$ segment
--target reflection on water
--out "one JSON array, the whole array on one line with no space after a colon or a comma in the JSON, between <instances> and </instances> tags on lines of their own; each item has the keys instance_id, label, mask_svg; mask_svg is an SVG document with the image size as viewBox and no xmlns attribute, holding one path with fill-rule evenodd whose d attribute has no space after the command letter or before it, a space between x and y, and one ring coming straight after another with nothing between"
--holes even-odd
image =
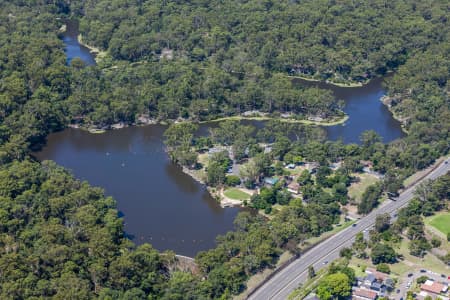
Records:
<instances>
[{"instance_id":1,"label":"reflection on water","mask_svg":"<svg viewBox=\"0 0 450 300\"><path fill-rule=\"evenodd\" d=\"M171 163L163 149L162 136L165 126L153 126L127 128L120 130L110 131L103 134L91 134L85 131L70 129L49 136L47 144L41 152L34 154L39 160L50 159L72 170L76 177L88 181L93 185L104 187L107 195L113 196L118 201L118 208L124 217L125 229L128 234L133 236L136 243L150 242L159 250L171 249L180 254L194 256L198 251L212 248L215 244L215 237L232 229L233 221L240 208L221 208L204 187L182 172L179 167Z\"/></svg>"}]
</instances>

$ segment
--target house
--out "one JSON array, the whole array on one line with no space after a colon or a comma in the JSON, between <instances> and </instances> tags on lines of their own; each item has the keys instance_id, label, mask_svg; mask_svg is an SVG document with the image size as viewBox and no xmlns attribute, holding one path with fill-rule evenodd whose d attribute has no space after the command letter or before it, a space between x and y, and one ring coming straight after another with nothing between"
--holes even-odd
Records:
<instances>
[{"instance_id":1,"label":"house","mask_svg":"<svg viewBox=\"0 0 450 300\"><path fill-rule=\"evenodd\" d=\"M338 161L340 162L333 163L329 166L332 170L336 170L342 167L342 161Z\"/></svg>"},{"instance_id":2,"label":"house","mask_svg":"<svg viewBox=\"0 0 450 300\"><path fill-rule=\"evenodd\" d=\"M300 186L297 182L293 181L287 186L287 190L292 193L295 194L299 194L299 190Z\"/></svg>"},{"instance_id":3,"label":"house","mask_svg":"<svg viewBox=\"0 0 450 300\"><path fill-rule=\"evenodd\" d=\"M214 154L223 152L224 151L226 150L222 147L213 147L208 150L208 155L211 156Z\"/></svg>"},{"instance_id":4,"label":"house","mask_svg":"<svg viewBox=\"0 0 450 300\"><path fill-rule=\"evenodd\" d=\"M361 300L373 300L377 299L378 295L375 291L367 290L369 289L360 288L356 288L355 290L354 288L352 295L352 299Z\"/></svg>"},{"instance_id":5,"label":"house","mask_svg":"<svg viewBox=\"0 0 450 300\"><path fill-rule=\"evenodd\" d=\"M304 164L306 168L310 173L314 173L319 167L320 166L319 163L315 162L309 162Z\"/></svg>"},{"instance_id":6,"label":"house","mask_svg":"<svg viewBox=\"0 0 450 300\"><path fill-rule=\"evenodd\" d=\"M437 295L441 294L442 293L446 293L448 290L448 286L434 281L432 280L426 280L426 282L422 284L420 288L422 291Z\"/></svg>"},{"instance_id":7,"label":"house","mask_svg":"<svg viewBox=\"0 0 450 300\"><path fill-rule=\"evenodd\" d=\"M395 284L394 280L390 278L386 278L386 281L385 279L384 283L386 287L389 291L394 289L395 285Z\"/></svg>"},{"instance_id":8,"label":"house","mask_svg":"<svg viewBox=\"0 0 450 300\"><path fill-rule=\"evenodd\" d=\"M394 281L390 278L388 274L377 271L375 269L367 268L366 270L367 276L363 277L357 277L358 286L372 291L376 293L380 296L385 296L387 289L392 290L394 287Z\"/></svg>"},{"instance_id":9,"label":"house","mask_svg":"<svg viewBox=\"0 0 450 300\"><path fill-rule=\"evenodd\" d=\"M363 282L363 286L365 286L365 287L370 289L372 286L372 284L376 282L376 279L374 275L372 274L370 274L365 277Z\"/></svg>"},{"instance_id":10,"label":"house","mask_svg":"<svg viewBox=\"0 0 450 300\"><path fill-rule=\"evenodd\" d=\"M373 275L377 281L383 282L386 281L389 277L389 275L385 273L381 272L378 271L372 268L367 268L365 272L370 275Z\"/></svg>"},{"instance_id":11,"label":"house","mask_svg":"<svg viewBox=\"0 0 450 300\"><path fill-rule=\"evenodd\" d=\"M264 181L266 184L270 185L274 186L272 185L275 185L277 182L278 184L279 178L275 177L268 177L270 178L265 178Z\"/></svg>"},{"instance_id":12,"label":"house","mask_svg":"<svg viewBox=\"0 0 450 300\"><path fill-rule=\"evenodd\" d=\"M366 167L371 168L373 167L373 165L372 161L366 160L360 160L360 164L364 166L362 167Z\"/></svg>"}]
</instances>

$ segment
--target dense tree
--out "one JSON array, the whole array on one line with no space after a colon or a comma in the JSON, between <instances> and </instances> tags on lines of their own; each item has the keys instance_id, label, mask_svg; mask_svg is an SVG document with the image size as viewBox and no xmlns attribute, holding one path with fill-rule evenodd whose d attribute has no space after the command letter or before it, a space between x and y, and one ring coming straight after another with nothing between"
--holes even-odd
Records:
<instances>
[{"instance_id":1,"label":"dense tree","mask_svg":"<svg viewBox=\"0 0 450 300\"><path fill-rule=\"evenodd\" d=\"M251 158L246 178L257 183L262 176L271 176L273 157L254 143L274 143L274 154L287 162L316 161L324 165L344 158L346 170L359 171L361 159L372 160L375 170L386 174L382 185L369 188L360 211L366 213L375 207L380 191L396 192L405 178L449 151L450 118L448 96L449 73L448 14L446 4L441 1L397 1L389 3L330 3L326 1L214 1L206 4L196 0L188 4L179 2L93 0L82 1L1 1L0 6L0 262L3 271L0 280L0 298L33 299L37 298L166 299L203 299L228 298L241 291L248 276L274 264L283 247L330 230L340 217L339 204L349 177L324 173L319 176L323 186L332 188L332 194L322 187L314 187L312 179L305 176L305 204L296 199L290 200L282 189L264 192L264 202L290 203L268 220L245 213L236 218L236 230L218 238L217 248L198 254L199 276L171 270L172 255L159 253L149 245L134 246L125 236L115 203L99 189L74 179L69 173L49 162L38 163L29 158L29 151L40 146L48 133L62 129L70 123L79 123L85 127L106 127L118 122L133 124L141 116L163 121L176 120L204 121L256 110L278 118L282 112L293 118L321 117L330 119L341 116L341 105L329 91L292 84L287 73L347 83L364 80L391 70L398 70L387 82L388 97L385 101L402 122L409 136L385 145L375 133L369 132L362 135L362 146L324 141L324 129L271 120L254 135L254 128L225 124L216 141L231 143L237 159L245 159L246 147ZM400 228L411 238L411 252L421 256L430 248L423 236L423 224L415 220L445 207L449 197L449 175L420 190L389 231ZM84 41L107 51L106 56L97 66L86 67L76 58L67 66L62 42L58 39L58 30L68 16L81 18L80 28ZM194 139L195 125L171 125L167 142L169 150L180 164L191 166L197 161L192 148L210 146L212 141ZM351 282L349 270L342 268L322 289L324 298L346 296L346 284L335 286L334 282ZM378 243L371 252L379 260L390 260L396 254L381 249ZM359 235L354 247L357 255L364 256L367 244ZM223 182L223 164L218 161L216 181Z\"/></svg>"},{"instance_id":2,"label":"dense tree","mask_svg":"<svg viewBox=\"0 0 450 300\"><path fill-rule=\"evenodd\" d=\"M343 273L336 273L328 275L323 279L322 279L317 288L317 293L318 297L322 300L327 300L335 298L340 299L344 299L351 295L351 283L347 275Z\"/></svg>"},{"instance_id":3,"label":"dense tree","mask_svg":"<svg viewBox=\"0 0 450 300\"><path fill-rule=\"evenodd\" d=\"M380 184L376 184L369 186L364 192L361 201L358 205L358 213L366 214L368 213L374 208L378 205L380 196L381 196L382 190L381 185Z\"/></svg>"},{"instance_id":4,"label":"dense tree","mask_svg":"<svg viewBox=\"0 0 450 300\"><path fill-rule=\"evenodd\" d=\"M372 261L374 264L387 263L395 263L397 259L397 255L392 247L388 245L384 244L376 244L372 249L371 253L371 257Z\"/></svg>"}]
</instances>

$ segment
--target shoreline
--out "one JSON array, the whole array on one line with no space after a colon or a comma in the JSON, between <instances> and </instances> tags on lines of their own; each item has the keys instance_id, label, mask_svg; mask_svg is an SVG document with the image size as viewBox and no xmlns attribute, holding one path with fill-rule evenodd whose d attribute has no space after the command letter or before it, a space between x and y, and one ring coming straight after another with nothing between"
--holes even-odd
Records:
<instances>
[{"instance_id":1,"label":"shoreline","mask_svg":"<svg viewBox=\"0 0 450 300\"><path fill-rule=\"evenodd\" d=\"M153 119L148 119L147 121L143 122L128 124L123 122L119 123L111 124L100 128L96 127L87 126L78 124L68 124L67 127L70 128L85 130L91 133L95 133L97 134L104 133L109 130L113 130L120 129L128 127L137 126L160 125L167 125L173 122L176 123L181 123L186 122L191 123L204 124L220 122L230 120L240 121L243 120L266 121L273 120L279 120L280 122L291 123L297 123L306 125L325 126L334 126L344 124L349 118L348 114L344 114L341 118L336 120L330 121L322 121L308 120L304 119L300 120L289 118L274 117L264 116L246 116L240 115L225 117L221 117L216 119L204 121L184 120L176 120L160 121Z\"/></svg>"},{"instance_id":2,"label":"shoreline","mask_svg":"<svg viewBox=\"0 0 450 300\"><path fill-rule=\"evenodd\" d=\"M287 118L264 116L245 116L241 115L225 117L221 117L216 119L205 121L199 121L198 124L205 124L225 121L230 120L237 120L235 121L248 120L261 121L278 120L287 123L298 123L306 125L329 126L334 126L342 124L346 122L349 118L348 114L344 114L344 116L337 120L331 121L318 121L303 119L300 120L291 118Z\"/></svg>"},{"instance_id":3,"label":"shoreline","mask_svg":"<svg viewBox=\"0 0 450 300\"><path fill-rule=\"evenodd\" d=\"M103 59L106 57L107 53L107 51L100 50L100 49L94 46L89 45L83 42L83 38L81 33L80 32L77 36L77 40L79 44L85 47L94 55L94 59L97 64Z\"/></svg>"},{"instance_id":4,"label":"shoreline","mask_svg":"<svg viewBox=\"0 0 450 300\"><path fill-rule=\"evenodd\" d=\"M323 81L323 80L306 77L298 75L287 75L287 77L295 79L299 79L312 82L324 83L332 85L339 87L343 87L352 88L362 87L370 82L371 79L367 80L364 82L351 82L347 84L348 83L339 83L328 80Z\"/></svg>"},{"instance_id":5,"label":"shoreline","mask_svg":"<svg viewBox=\"0 0 450 300\"><path fill-rule=\"evenodd\" d=\"M410 133L409 132L406 128L406 122L408 119L409 118L404 118L395 113L391 108L392 106L390 103L393 98L393 97L386 95L385 95L380 98L380 101L387 107L393 118L401 124L401 128L404 133L408 135Z\"/></svg>"}]
</instances>

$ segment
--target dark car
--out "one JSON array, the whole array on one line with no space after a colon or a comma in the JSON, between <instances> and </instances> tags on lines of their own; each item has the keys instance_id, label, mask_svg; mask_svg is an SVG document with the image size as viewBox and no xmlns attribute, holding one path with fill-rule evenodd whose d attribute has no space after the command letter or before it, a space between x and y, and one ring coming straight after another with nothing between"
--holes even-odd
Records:
<instances>
[{"instance_id":1,"label":"dark car","mask_svg":"<svg viewBox=\"0 0 450 300\"><path fill-rule=\"evenodd\" d=\"M352 223L352 227L356 227L357 225L355 222L353 225Z\"/></svg>"},{"instance_id":2,"label":"dark car","mask_svg":"<svg viewBox=\"0 0 450 300\"><path fill-rule=\"evenodd\" d=\"M442 279L443 278L446 278L447 276L443 274L441 274Z\"/></svg>"},{"instance_id":3,"label":"dark car","mask_svg":"<svg viewBox=\"0 0 450 300\"><path fill-rule=\"evenodd\" d=\"M426 270L422 269L419 271L422 273L426 273Z\"/></svg>"},{"instance_id":4,"label":"dark car","mask_svg":"<svg viewBox=\"0 0 450 300\"><path fill-rule=\"evenodd\" d=\"M411 277L413 276L413 273L410 273L406 276Z\"/></svg>"},{"instance_id":5,"label":"dark car","mask_svg":"<svg viewBox=\"0 0 450 300\"><path fill-rule=\"evenodd\" d=\"M400 293L400 289L398 289L397 288L396 293Z\"/></svg>"}]
</instances>

